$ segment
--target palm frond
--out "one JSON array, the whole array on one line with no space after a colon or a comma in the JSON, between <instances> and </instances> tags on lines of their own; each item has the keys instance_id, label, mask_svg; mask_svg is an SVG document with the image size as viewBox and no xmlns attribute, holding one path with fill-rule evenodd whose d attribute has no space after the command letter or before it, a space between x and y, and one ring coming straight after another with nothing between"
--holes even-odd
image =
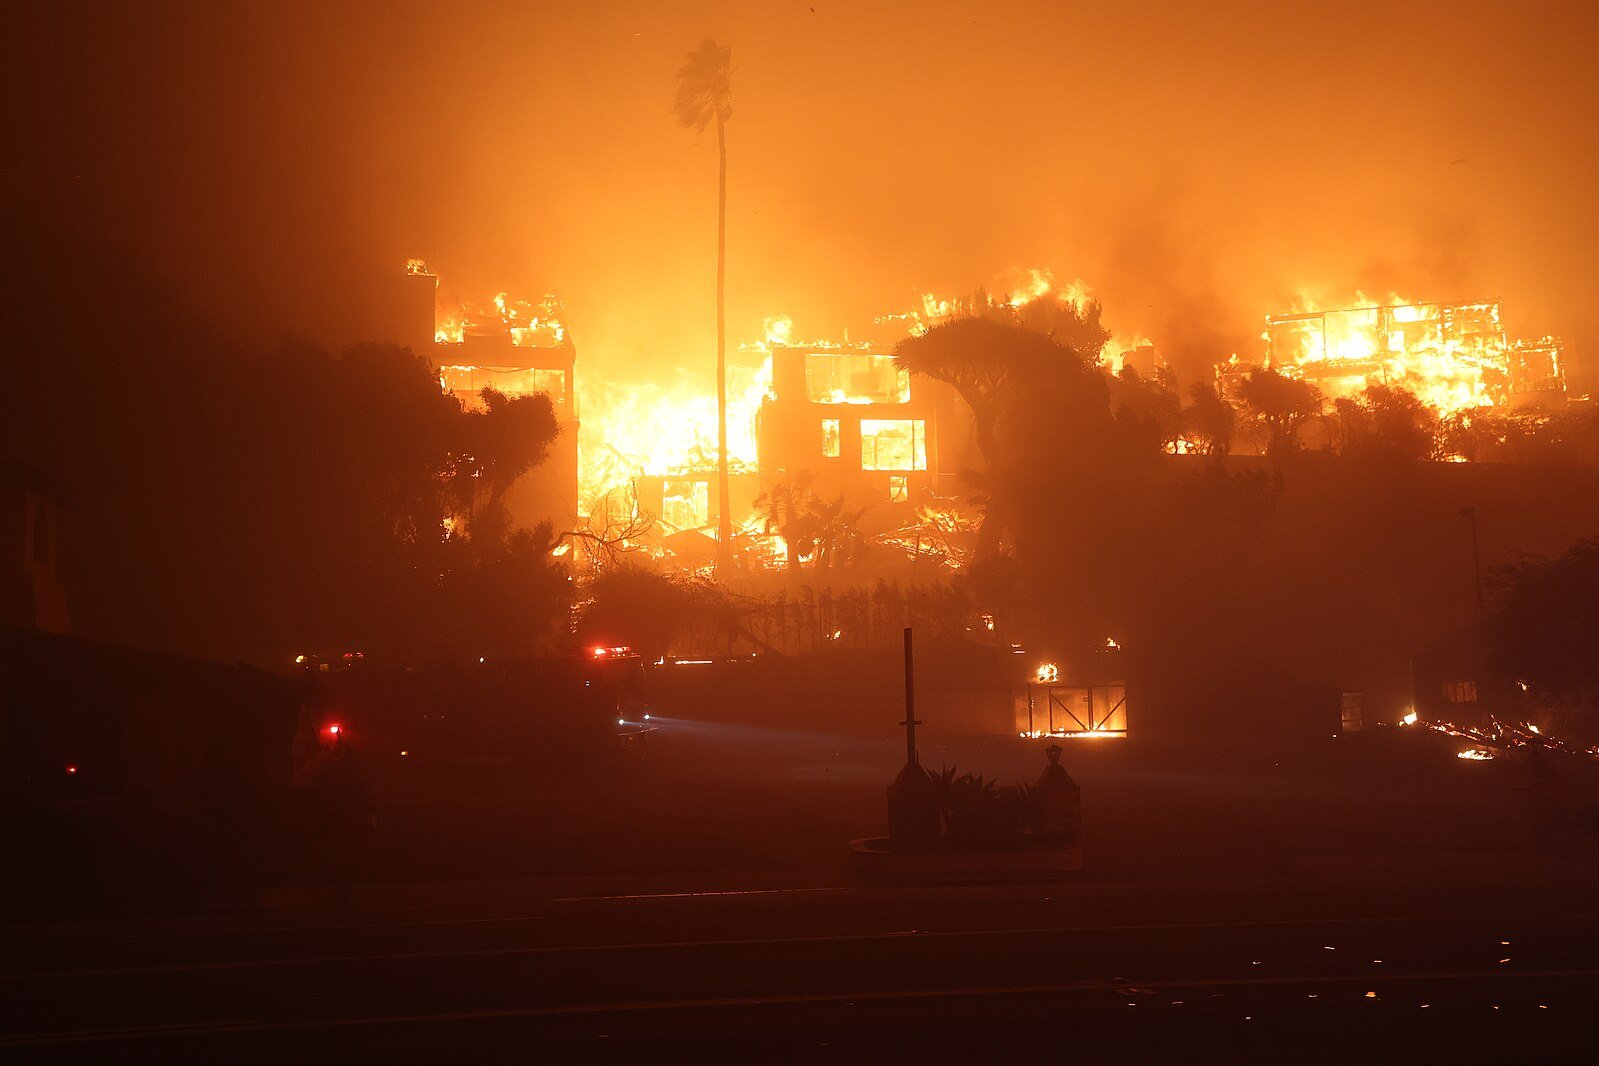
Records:
<instances>
[{"instance_id":1,"label":"palm frond","mask_svg":"<svg viewBox=\"0 0 1599 1066\"><path fill-rule=\"evenodd\" d=\"M731 118L731 49L707 37L690 53L676 76L678 85L674 103L674 112L680 125L701 133L713 121L725 122Z\"/></svg>"}]
</instances>

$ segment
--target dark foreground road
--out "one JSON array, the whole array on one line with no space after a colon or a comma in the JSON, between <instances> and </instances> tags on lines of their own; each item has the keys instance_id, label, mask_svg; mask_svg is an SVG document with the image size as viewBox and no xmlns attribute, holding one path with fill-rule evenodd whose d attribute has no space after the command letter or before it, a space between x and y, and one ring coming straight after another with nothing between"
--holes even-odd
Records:
<instances>
[{"instance_id":1,"label":"dark foreground road","mask_svg":"<svg viewBox=\"0 0 1599 1066\"><path fill-rule=\"evenodd\" d=\"M995 1052L1003 1058L1297 1061L1574 1061L1591 1052L1599 1019L1599 920L1582 885L1514 887L1502 878L1365 878L1279 882L889 889L830 884L701 892L530 893L522 900L473 895L400 910L260 912L175 921L150 920L9 929L0 997L5 1007L0 1059L93 1058L109 1061L496 1058L743 1061L907 1060Z\"/></svg>"}]
</instances>

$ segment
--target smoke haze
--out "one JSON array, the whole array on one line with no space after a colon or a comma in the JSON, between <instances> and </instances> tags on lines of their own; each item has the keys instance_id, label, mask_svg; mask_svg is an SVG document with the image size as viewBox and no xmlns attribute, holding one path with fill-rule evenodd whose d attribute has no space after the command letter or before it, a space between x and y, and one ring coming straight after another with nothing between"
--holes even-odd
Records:
<instances>
[{"instance_id":1,"label":"smoke haze","mask_svg":"<svg viewBox=\"0 0 1599 1066\"><path fill-rule=\"evenodd\" d=\"M1148 335L1190 380L1212 359L1257 350L1261 317L1305 295L1334 302L1365 294L1447 299L1503 298L1511 335L1564 334L1578 384L1593 368L1599 321L1589 293L1599 212L1589 191L1599 146L1591 116L1598 78L1589 51L1598 19L1589 4L1345 4L1282 8L1265 17L1258 5L816 3L501 5L289 5L41 14L16 37L15 138L34 158L17 201L48 226L91 236L165 278L225 331L270 340L285 332L332 344L386 335L387 287L408 256L426 258L452 296L559 293L588 374L622 382L713 365L715 137L678 128L670 111L673 72L703 35L732 44L735 73L729 140L729 343L759 338L765 316L792 315L798 336L835 336L931 292L956 293L1033 266L1090 283L1118 335Z\"/></svg>"}]
</instances>

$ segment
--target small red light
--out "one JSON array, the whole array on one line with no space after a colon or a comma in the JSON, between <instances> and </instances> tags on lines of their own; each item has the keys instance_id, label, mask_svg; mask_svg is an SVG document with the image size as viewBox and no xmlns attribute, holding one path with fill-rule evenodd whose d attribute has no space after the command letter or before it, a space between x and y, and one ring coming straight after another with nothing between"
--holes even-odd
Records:
<instances>
[{"instance_id":1,"label":"small red light","mask_svg":"<svg viewBox=\"0 0 1599 1066\"><path fill-rule=\"evenodd\" d=\"M606 649L602 647L596 647L592 649L593 656L597 658L602 657L606 654Z\"/></svg>"},{"instance_id":2,"label":"small red light","mask_svg":"<svg viewBox=\"0 0 1599 1066\"><path fill-rule=\"evenodd\" d=\"M78 766L75 764L67 764L64 769L66 774L70 776L78 774Z\"/></svg>"},{"instance_id":3,"label":"small red light","mask_svg":"<svg viewBox=\"0 0 1599 1066\"><path fill-rule=\"evenodd\" d=\"M335 736L340 735L341 727L339 724L333 724L328 727L329 734Z\"/></svg>"}]
</instances>

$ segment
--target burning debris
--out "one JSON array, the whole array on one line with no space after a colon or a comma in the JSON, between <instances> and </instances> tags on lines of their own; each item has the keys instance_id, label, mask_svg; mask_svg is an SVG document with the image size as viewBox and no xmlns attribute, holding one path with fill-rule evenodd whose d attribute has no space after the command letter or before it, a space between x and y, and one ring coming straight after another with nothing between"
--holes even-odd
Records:
<instances>
[{"instance_id":1,"label":"burning debris","mask_svg":"<svg viewBox=\"0 0 1599 1066\"><path fill-rule=\"evenodd\" d=\"M1531 722L1507 723L1490 714L1487 728L1441 721L1422 721L1413 710L1401 719L1401 727L1417 726L1469 742L1474 746L1456 753L1459 759L1474 761L1486 761L1521 750L1535 750L1553 752L1579 759L1599 759L1599 747L1581 749L1572 747L1546 734Z\"/></svg>"},{"instance_id":2,"label":"burning debris","mask_svg":"<svg viewBox=\"0 0 1599 1066\"><path fill-rule=\"evenodd\" d=\"M1412 392L1426 407L1443 416L1483 407L1511 408L1555 404L1565 399L1562 345L1554 339L1508 341L1499 300L1468 303L1411 302L1395 296L1383 305L1359 299L1357 306L1335 310L1312 309L1267 317L1263 337L1267 346L1263 366L1314 385L1326 399L1356 398L1374 384ZM1225 395L1235 396L1240 377L1254 367L1236 357L1216 370Z\"/></svg>"}]
</instances>

